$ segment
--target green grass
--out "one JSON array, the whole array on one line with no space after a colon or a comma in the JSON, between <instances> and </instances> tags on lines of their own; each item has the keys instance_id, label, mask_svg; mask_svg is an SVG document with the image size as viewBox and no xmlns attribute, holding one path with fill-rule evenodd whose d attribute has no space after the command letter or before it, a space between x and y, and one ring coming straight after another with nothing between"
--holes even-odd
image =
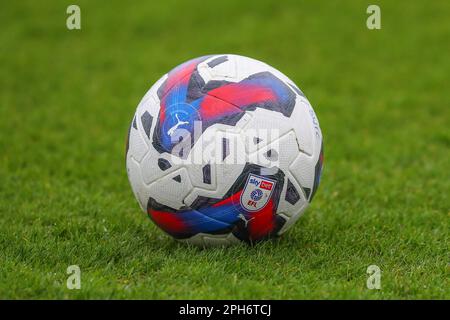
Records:
<instances>
[{"instance_id":1,"label":"green grass","mask_svg":"<svg viewBox=\"0 0 450 320\"><path fill-rule=\"evenodd\" d=\"M449 192L450 102L448 91L450 68L450 5L448 1L419 2L367 1L304 1L235 1L209 3L170 1L132 3L99 1L76 1L82 12L82 31L68 31L65 26L66 8L73 1L20 1L3 3L0 19L0 298L245 298L292 299L315 298L413 299L430 298L449 299ZM280 239L250 246L202 250L181 245L158 230L139 209L128 184L124 162L124 147L127 128L139 100L155 80L181 61L210 53L237 53L266 61L290 76L308 96L319 118L325 141L325 163L322 183L311 207L291 231ZM382 9L382 30L371 31L366 28L366 7L376 2ZM66 289L66 267L79 264L82 274L82 290ZM373 263L382 269L381 290L366 289L366 268Z\"/></svg>"}]
</instances>

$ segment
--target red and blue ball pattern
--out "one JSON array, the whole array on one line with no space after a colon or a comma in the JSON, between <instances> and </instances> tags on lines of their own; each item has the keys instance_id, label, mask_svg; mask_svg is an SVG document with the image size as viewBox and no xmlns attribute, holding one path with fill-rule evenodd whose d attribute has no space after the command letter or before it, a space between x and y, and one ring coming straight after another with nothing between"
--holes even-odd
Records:
<instances>
[{"instance_id":1,"label":"red and blue ball pattern","mask_svg":"<svg viewBox=\"0 0 450 320\"><path fill-rule=\"evenodd\" d=\"M279 199L283 188L284 174L280 169L274 175L265 175L266 178L278 181L266 205L260 210L256 212L249 212L242 208L239 200L249 174L253 174L261 175L261 170L263 167L253 164L247 164L242 173L234 184L222 199L199 197L188 207L176 210L158 203L153 197L149 199L147 210L150 218L165 232L178 239L183 239L191 237L198 233L219 234L226 234L231 232L239 239L248 242L252 242L264 239L276 234L284 224L285 220L276 214Z\"/></svg>"},{"instance_id":2,"label":"red and blue ball pattern","mask_svg":"<svg viewBox=\"0 0 450 320\"><path fill-rule=\"evenodd\" d=\"M225 81L214 81L204 82L197 69L197 65L210 57L206 56L189 61L170 71L167 78L158 90L158 94L160 101L160 109L155 132L153 138L153 145L160 152L171 152L173 148L180 140L178 136L174 139L170 129L182 123L177 129L184 129L184 132L190 132L191 144L195 144L193 131L195 121L201 121L203 130L216 123L221 123L234 126L244 114L246 110L254 110L259 107L279 112L288 117L290 116L295 105L295 94L292 89L270 72L262 72L254 74L237 83ZM225 63L226 56L215 58Z\"/></svg>"}]
</instances>

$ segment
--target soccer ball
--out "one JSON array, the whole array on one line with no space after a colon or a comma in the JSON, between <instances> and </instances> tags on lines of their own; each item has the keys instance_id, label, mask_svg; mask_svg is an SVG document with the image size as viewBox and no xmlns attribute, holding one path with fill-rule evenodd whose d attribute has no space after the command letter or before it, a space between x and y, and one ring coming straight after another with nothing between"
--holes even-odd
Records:
<instances>
[{"instance_id":1,"label":"soccer ball","mask_svg":"<svg viewBox=\"0 0 450 320\"><path fill-rule=\"evenodd\" d=\"M153 85L140 102L130 125L126 149L126 164L128 176L132 189L142 209L158 227L178 240L202 246L229 244L243 242L252 243L280 235L291 227L312 201L319 184L323 159L322 135L316 115L302 91L286 76L267 64L247 57L227 54L206 56L191 60L180 65L165 75Z\"/></svg>"}]
</instances>

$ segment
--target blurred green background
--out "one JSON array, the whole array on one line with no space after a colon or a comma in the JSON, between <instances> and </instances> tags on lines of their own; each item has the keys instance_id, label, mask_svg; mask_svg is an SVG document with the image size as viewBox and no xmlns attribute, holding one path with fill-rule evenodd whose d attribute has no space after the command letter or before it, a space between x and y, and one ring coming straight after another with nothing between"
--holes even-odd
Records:
<instances>
[{"instance_id":1,"label":"blurred green background","mask_svg":"<svg viewBox=\"0 0 450 320\"><path fill-rule=\"evenodd\" d=\"M66 29L68 1L13 1L2 3L0 20L0 298L266 298L270 299L349 298L450 298L448 282L449 222L449 146L450 2L446 1L168 1L75 1L81 8L81 30ZM178 64L195 56L232 52L265 61L289 76L306 94L318 115L325 140L325 162L321 185L310 208L292 230L278 240L266 242L254 247L240 246L231 248L202 250L181 245L159 231L139 209L127 181L124 160L126 131L135 109L142 96L159 77ZM79 264L82 274L80 291L66 289L66 267ZM367 30L367 5L376 3L381 9L382 30ZM381 290L368 290L366 268L374 263L382 269Z\"/></svg>"}]
</instances>

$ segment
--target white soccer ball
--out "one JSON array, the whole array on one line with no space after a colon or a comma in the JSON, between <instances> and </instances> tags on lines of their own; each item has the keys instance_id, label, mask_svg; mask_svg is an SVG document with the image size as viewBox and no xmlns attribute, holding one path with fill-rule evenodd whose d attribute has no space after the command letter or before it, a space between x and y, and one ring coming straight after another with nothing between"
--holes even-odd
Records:
<instances>
[{"instance_id":1,"label":"white soccer ball","mask_svg":"<svg viewBox=\"0 0 450 320\"><path fill-rule=\"evenodd\" d=\"M322 135L317 118L309 102L297 86L285 75L263 62L237 55L227 54L200 57L182 64L165 75L151 87L139 104L130 126L126 151L126 166L131 187L141 207L160 228L178 240L200 245L229 244L243 241L250 243L280 235L290 228L311 202L319 184L323 159Z\"/></svg>"}]
</instances>

